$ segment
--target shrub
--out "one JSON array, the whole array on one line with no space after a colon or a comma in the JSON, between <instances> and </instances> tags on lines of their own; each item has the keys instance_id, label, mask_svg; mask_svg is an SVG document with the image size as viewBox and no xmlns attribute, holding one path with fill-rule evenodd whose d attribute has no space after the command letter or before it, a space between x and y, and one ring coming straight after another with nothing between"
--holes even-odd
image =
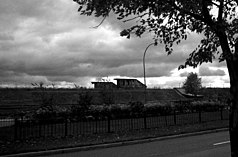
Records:
<instances>
[{"instance_id":1,"label":"shrub","mask_svg":"<svg viewBox=\"0 0 238 157\"><path fill-rule=\"evenodd\" d=\"M89 108L92 104L92 96L87 92L81 92L83 93L79 93L78 102L77 100L78 106L84 110L88 110Z\"/></svg>"},{"instance_id":2,"label":"shrub","mask_svg":"<svg viewBox=\"0 0 238 157\"><path fill-rule=\"evenodd\" d=\"M184 102L180 103L174 103L173 107L174 105L174 110L178 112L179 113L188 113L193 112L192 107L190 102Z\"/></svg>"},{"instance_id":3,"label":"shrub","mask_svg":"<svg viewBox=\"0 0 238 157\"><path fill-rule=\"evenodd\" d=\"M89 115L91 115L96 119L102 119L111 118L115 119L122 118L126 118L130 117L130 112L131 114L130 107L128 105L124 104L114 104L110 105L93 105L91 106L89 111Z\"/></svg>"},{"instance_id":4,"label":"shrub","mask_svg":"<svg viewBox=\"0 0 238 157\"><path fill-rule=\"evenodd\" d=\"M143 114L144 108L144 104L141 102L138 101L134 102L129 102L128 107L129 105L130 110L130 114L133 115L139 115Z\"/></svg>"},{"instance_id":5,"label":"shrub","mask_svg":"<svg viewBox=\"0 0 238 157\"><path fill-rule=\"evenodd\" d=\"M89 114L90 115L93 117L95 118L93 119L107 119L108 115L109 115L109 111L108 106L102 105L92 105L91 107L90 105Z\"/></svg>"},{"instance_id":6,"label":"shrub","mask_svg":"<svg viewBox=\"0 0 238 157\"><path fill-rule=\"evenodd\" d=\"M83 93L79 93L77 104L78 105L75 105L71 106L71 118L81 119L85 119L88 115L89 117L89 111L90 107L92 104L92 96L87 92L81 92Z\"/></svg>"},{"instance_id":7,"label":"shrub","mask_svg":"<svg viewBox=\"0 0 238 157\"><path fill-rule=\"evenodd\" d=\"M110 116L113 118L127 118L129 117L131 112L130 107L130 106L123 104L114 104L109 107Z\"/></svg>"},{"instance_id":8,"label":"shrub","mask_svg":"<svg viewBox=\"0 0 238 157\"><path fill-rule=\"evenodd\" d=\"M57 121L61 121L67 117L69 116L70 110L68 108L56 105L49 105L47 106L42 106L36 110L25 115L26 118L30 120L35 120L41 122L46 122L48 123Z\"/></svg>"},{"instance_id":9,"label":"shrub","mask_svg":"<svg viewBox=\"0 0 238 157\"><path fill-rule=\"evenodd\" d=\"M192 108L197 111L207 111L205 112L217 111L221 109L224 105L218 102L210 101L193 101L195 102L191 102Z\"/></svg>"},{"instance_id":10,"label":"shrub","mask_svg":"<svg viewBox=\"0 0 238 157\"><path fill-rule=\"evenodd\" d=\"M146 103L145 108L144 110L146 114L153 115L167 115L171 113L172 113L173 110L172 109L171 105L165 104L158 102L157 103L153 103L147 104Z\"/></svg>"}]
</instances>

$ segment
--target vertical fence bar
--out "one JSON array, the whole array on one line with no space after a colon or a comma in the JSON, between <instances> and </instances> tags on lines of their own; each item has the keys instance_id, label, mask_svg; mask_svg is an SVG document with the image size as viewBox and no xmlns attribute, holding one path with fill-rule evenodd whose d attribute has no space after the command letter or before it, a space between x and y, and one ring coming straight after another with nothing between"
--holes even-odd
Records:
<instances>
[{"instance_id":1,"label":"vertical fence bar","mask_svg":"<svg viewBox=\"0 0 238 157\"><path fill-rule=\"evenodd\" d=\"M68 134L68 121L66 117L65 122L65 138Z\"/></svg>"},{"instance_id":2,"label":"vertical fence bar","mask_svg":"<svg viewBox=\"0 0 238 157\"><path fill-rule=\"evenodd\" d=\"M199 109L199 123L203 122L202 121L201 109L200 111Z\"/></svg>"},{"instance_id":3,"label":"vertical fence bar","mask_svg":"<svg viewBox=\"0 0 238 157\"><path fill-rule=\"evenodd\" d=\"M41 126L41 122L38 122L39 124L38 123L39 127L39 137L41 137L42 136L41 129L42 131Z\"/></svg>"},{"instance_id":4,"label":"vertical fence bar","mask_svg":"<svg viewBox=\"0 0 238 157\"><path fill-rule=\"evenodd\" d=\"M144 129L147 129L147 121L145 113L144 115L144 119L143 117L144 123Z\"/></svg>"},{"instance_id":5,"label":"vertical fence bar","mask_svg":"<svg viewBox=\"0 0 238 157\"><path fill-rule=\"evenodd\" d=\"M111 124L110 120L110 116L108 116L108 122L107 120L108 124L108 127L107 130L109 134L111 131L111 126L110 122Z\"/></svg>"},{"instance_id":6,"label":"vertical fence bar","mask_svg":"<svg viewBox=\"0 0 238 157\"><path fill-rule=\"evenodd\" d=\"M220 112L221 116L221 120L223 120L223 108L221 106Z\"/></svg>"},{"instance_id":7,"label":"vertical fence bar","mask_svg":"<svg viewBox=\"0 0 238 157\"><path fill-rule=\"evenodd\" d=\"M174 125L178 124L177 123L176 111L174 109Z\"/></svg>"},{"instance_id":8,"label":"vertical fence bar","mask_svg":"<svg viewBox=\"0 0 238 157\"><path fill-rule=\"evenodd\" d=\"M130 118L131 128L132 131L134 129L133 122L133 118Z\"/></svg>"},{"instance_id":9,"label":"vertical fence bar","mask_svg":"<svg viewBox=\"0 0 238 157\"><path fill-rule=\"evenodd\" d=\"M17 134L18 128L17 129L18 125L18 121L16 117L15 119L14 122L15 120L14 125L14 140L17 140L18 136L18 132Z\"/></svg>"},{"instance_id":10,"label":"vertical fence bar","mask_svg":"<svg viewBox=\"0 0 238 157\"><path fill-rule=\"evenodd\" d=\"M45 121L46 120L42 121L43 131L43 135L45 138L46 132L45 129L46 131L45 127L46 123L45 125Z\"/></svg>"},{"instance_id":11,"label":"vertical fence bar","mask_svg":"<svg viewBox=\"0 0 238 157\"><path fill-rule=\"evenodd\" d=\"M165 120L165 126L169 126L168 125L167 115L164 116Z\"/></svg>"},{"instance_id":12,"label":"vertical fence bar","mask_svg":"<svg viewBox=\"0 0 238 157\"><path fill-rule=\"evenodd\" d=\"M82 122L80 121L78 121L79 127L78 125L79 131L80 136L82 133Z\"/></svg>"},{"instance_id":13,"label":"vertical fence bar","mask_svg":"<svg viewBox=\"0 0 238 157\"><path fill-rule=\"evenodd\" d=\"M23 136L23 131L22 127L23 129L22 124L23 126L21 119L20 118L17 122L19 123L17 123L18 131L19 135L18 133L18 139L21 139Z\"/></svg>"},{"instance_id":14,"label":"vertical fence bar","mask_svg":"<svg viewBox=\"0 0 238 157\"><path fill-rule=\"evenodd\" d=\"M95 123L95 133L99 132L98 131L98 120L96 118Z\"/></svg>"},{"instance_id":15,"label":"vertical fence bar","mask_svg":"<svg viewBox=\"0 0 238 157\"><path fill-rule=\"evenodd\" d=\"M53 127L54 123L51 123L50 130L50 134L52 138L53 135Z\"/></svg>"}]
</instances>

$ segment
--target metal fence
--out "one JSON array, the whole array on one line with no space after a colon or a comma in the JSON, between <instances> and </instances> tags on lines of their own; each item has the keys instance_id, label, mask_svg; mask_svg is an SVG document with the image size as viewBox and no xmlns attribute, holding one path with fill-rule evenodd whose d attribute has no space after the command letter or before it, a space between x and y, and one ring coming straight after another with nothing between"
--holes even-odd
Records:
<instances>
[{"instance_id":1,"label":"metal fence","mask_svg":"<svg viewBox=\"0 0 238 157\"><path fill-rule=\"evenodd\" d=\"M186 113L180 114L176 112L173 114L161 116L143 115L145 116L127 118L121 119L115 119L109 118L102 120L93 120L77 121L73 120L65 119L58 120L54 122L52 120L42 121L36 121L20 119L0 119L0 136L1 140L20 140L41 137L57 137L76 136L86 134L106 133L115 132L144 129L155 128L170 126L179 125L194 124L212 121L223 120L229 120L228 110L223 110L218 111L214 112L204 112Z\"/></svg>"}]
</instances>

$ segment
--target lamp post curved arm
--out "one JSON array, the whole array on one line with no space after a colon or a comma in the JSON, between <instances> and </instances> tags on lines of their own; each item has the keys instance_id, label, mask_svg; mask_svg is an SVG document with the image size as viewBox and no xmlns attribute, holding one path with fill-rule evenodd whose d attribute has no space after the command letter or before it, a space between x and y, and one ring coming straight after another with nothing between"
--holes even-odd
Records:
<instances>
[{"instance_id":1,"label":"lamp post curved arm","mask_svg":"<svg viewBox=\"0 0 238 157\"><path fill-rule=\"evenodd\" d=\"M147 87L146 82L146 78L145 65L145 59L146 53L149 47L156 44L157 43L153 43L149 44L146 48L144 52L143 59L143 64L144 78L145 91L144 95L145 93L145 104L146 102L146 89Z\"/></svg>"},{"instance_id":2,"label":"lamp post curved arm","mask_svg":"<svg viewBox=\"0 0 238 157\"><path fill-rule=\"evenodd\" d=\"M146 78L145 65L145 59L146 53L149 47L155 44L156 43L152 43L150 44L146 47L146 48L144 52L143 59L143 64L144 78L144 84L146 88Z\"/></svg>"}]
</instances>

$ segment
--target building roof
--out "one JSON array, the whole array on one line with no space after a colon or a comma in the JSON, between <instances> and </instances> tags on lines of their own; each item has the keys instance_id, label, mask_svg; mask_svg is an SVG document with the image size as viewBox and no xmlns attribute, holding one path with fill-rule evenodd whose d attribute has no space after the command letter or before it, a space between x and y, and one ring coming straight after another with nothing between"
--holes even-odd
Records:
<instances>
[{"instance_id":1,"label":"building roof","mask_svg":"<svg viewBox=\"0 0 238 157\"><path fill-rule=\"evenodd\" d=\"M115 84L112 82L90 82L93 84L99 83L104 84Z\"/></svg>"},{"instance_id":2,"label":"building roof","mask_svg":"<svg viewBox=\"0 0 238 157\"><path fill-rule=\"evenodd\" d=\"M140 80L129 78L116 78L113 80L135 80L139 81Z\"/></svg>"},{"instance_id":3,"label":"building roof","mask_svg":"<svg viewBox=\"0 0 238 157\"><path fill-rule=\"evenodd\" d=\"M184 88L174 88L177 92L187 98L203 98L203 95L198 95L200 94L196 95L190 93L186 93Z\"/></svg>"}]
</instances>

